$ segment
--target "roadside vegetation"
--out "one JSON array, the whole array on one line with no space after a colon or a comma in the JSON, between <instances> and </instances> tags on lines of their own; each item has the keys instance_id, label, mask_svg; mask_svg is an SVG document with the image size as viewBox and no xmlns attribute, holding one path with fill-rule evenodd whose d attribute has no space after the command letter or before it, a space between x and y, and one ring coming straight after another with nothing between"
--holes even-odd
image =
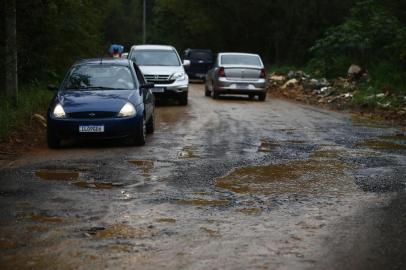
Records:
<instances>
[{"instance_id":1,"label":"roadside vegetation","mask_svg":"<svg viewBox=\"0 0 406 270\"><path fill-rule=\"evenodd\" d=\"M171 44L181 51L187 48L207 48L215 51L238 51L259 53L272 69L285 72L299 68L319 78L324 77L329 79L345 76L350 65L355 63L368 72L369 80L361 85L353 99L354 104L375 106L379 100L370 96L389 92L385 97L394 106L403 106L399 98L405 95L406 55L406 2L398 0L372 0L288 1L278 0L274 1L262 0L253 1L215 0L211 1L197 0L147 0L147 43ZM17 13L18 84L26 86L20 91L18 107L11 109L11 102L5 100L4 89L6 60L0 66L0 100L1 139L6 138L9 131L21 121L19 116L6 121L10 112L21 115L48 102L49 94L32 95L29 105L25 103L27 89L35 88L38 84L59 83L66 69L75 61L82 58L99 57L105 55L110 44L115 43L124 45L126 50L142 41L142 0L69 0L29 1L15 0ZM5 59L5 39L0 40L0 58ZM2 19L0 23L0 35L5 36L6 20ZM6 18L5 2L0 5L0 17Z\"/></svg>"},{"instance_id":2,"label":"roadside vegetation","mask_svg":"<svg viewBox=\"0 0 406 270\"><path fill-rule=\"evenodd\" d=\"M6 98L2 94L0 97L0 142L6 139L12 131L27 128L33 115L40 112L42 113L46 111L49 102L52 96L52 92L48 91L44 85L34 84L21 87L18 102L17 108Z\"/></svg>"}]
</instances>

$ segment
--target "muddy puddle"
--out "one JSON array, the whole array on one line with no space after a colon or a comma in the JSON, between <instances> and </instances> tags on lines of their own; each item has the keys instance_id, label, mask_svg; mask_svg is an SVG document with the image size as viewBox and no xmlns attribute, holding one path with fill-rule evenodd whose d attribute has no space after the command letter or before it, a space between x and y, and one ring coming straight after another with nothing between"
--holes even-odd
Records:
<instances>
[{"instance_id":1,"label":"muddy puddle","mask_svg":"<svg viewBox=\"0 0 406 270\"><path fill-rule=\"evenodd\" d=\"M378 150L406 150L406 144L402 144L398 142L404 141L401 139L397 140L394 137L390 136L391 137L386 137L386 139L382 139L385 137L381 137L381 139L371 139L365 140L356 144L357 147L365 147Z\"/></svg>"},{"instance_id":2,"label":"muddy puddle","mask_svg":"<svg viewBox=\"0 0 406 270\"><path fill-rule=\"evenodd\" d=\"M32 215L31 214L30 219L35 222L46 223L59 223L63 221L63 218L58 216L54 216L40 215Z\"/></svg>"},{"instance_id":3,"label":"muddy puddle","mask_svg":"<svg viewBox=\"0 0 406 270\"><path fill-rule=\"evenodd\" d=\"M44 180L53 180L66 181L70 181L78 179L79 175L79 172L67 170L49 170L43 169L45 170L39 170L35 172L35 175L40 178Z\"/></svg>"},{"instance_id":4,"label":"muddy puddle","mask_svg":"<svg viewBox=\"0 0 406 270\"><path fill-rule=\"evenodd\" d=\"M228 175L216 180L216 187L241 194L255 194L272 195L292 193L301 194L311 194L338 193L343 194L350 189L356 188L341 179L345 178L345 171L351 167L338 158L345 152L341 150L319 150L310 155L308 159L304 160L293 161L288 163L267 165L263 166L253 166L240 168L235 170Z\"/></svg>"},{"instance_id":5,"label":"muddy puddle","mask_svg":"<svg viewBox=\"0 0 406 270\"><path fill-rule=\"evenodd\" d=\"M135 165L137 169L141 172L142 176L147 180L151 180L153 178L152 176L152 172L155 167L155 161L151 160L130 160L129 163Z\"/></svg>"},{"instance_id":6,"label":"muddy puddle","mask_svg":"<svg viewBox=\"0 0 406 270\"><path fill-rule=\"evenodd\" d=\"M98 238L102 239L107 238L118 238L122 239L129 238L152 237L154 234L154 230L147 228L139 228L135 227L125 224L117 223L119 224L114 224L107 227L96 227L89 230L86 232L94 238Z\"/></svg>"},{"instance_id":7,"label":"muddy puddle","mask_svg":"<svg viewBox=\"0 0 406 270\"><path fill-rule=\"evenodd\" d=\"M263 139L260 140L260 143L258 147L258 152L270 152L276 148L277 147L281 145L271 140L263 138Z\"/></svg>"},{"instance_id":8,"label":"muddy puddle","mask_svg":"<svg viewBox=\"0 0 406 270\"><path fill-rule=\"evenodd\" d=\"M352 114L354 115L351 115L351 122L352 122L354 126L359 126L371 128L387 128L388 126L382 123L375 121L377 120L372 119L372 116L361 116L356 114Z\"/></svg>"},{"instance_id":9,"label":"muddy puddle","mask_svg":"<svg viewBox=\"0 0 406 270\"><path fill-rule=\"evenodd\" d=\"M176 219L172 218L160 218L156 220L156 222L161 223L176 223Z\"/></svg>"},{"instance_id":10,"label":"muddy puddle","mask_svg":"<svg viewBox=\"0 0 406 270\"><path fill-rule=\"evenodd\" d=\"M188 200L180 200L176 202L179 204L184 205L203 206L225 206L229 204L229 201L225 200L215 200L197 199L192 199Z\"/></svg>"},{"instance_id":11,"label":"muddy puddle","mask_svg":"<svg viewBox=\"0 0 406 270\"><path fill-rule=\"evenodd\" d=\"M198 156L195 152L197 151L191 146L184 146L178 153L178 158L182 159L195 158L199 158L199 154Z\"/></svg>"},{"instance_id":12,"label":"muddy puddle","mask_svg":"<svg viewBox=\"0 0 406 270\"><path fill-rule=\"evenodd\" d=\"M241 213L249 215L258 215L262 213L262 209L253 207L251 208L243 208L235 210L235 212Z\"/></svg>"},{"instance_id":13,"label":"muddy puddle","mask_svg":"<svg viewBox=\"0 0 406 270\"><path fill-rule=\"evenodd\" d=\"M124 186L124 184L123 183L115 182L102 182L84 181L74 181L76 182L72 182L71 184L77 187L83 188L96 189L109 189L116 188Z\"/></svg>"}]
</instances>

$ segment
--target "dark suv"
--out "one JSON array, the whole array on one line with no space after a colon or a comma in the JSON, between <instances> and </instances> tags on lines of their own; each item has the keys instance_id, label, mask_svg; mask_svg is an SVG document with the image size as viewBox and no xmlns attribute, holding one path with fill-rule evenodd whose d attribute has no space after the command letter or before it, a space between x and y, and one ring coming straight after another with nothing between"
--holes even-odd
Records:
<instances>
[{"instance_id":1,"label":"dark suv","mask_svg":"<svg viewBox=\"0 0 406 270\"><path fill-rule=\"evenodd\" d=\"M213 54L211 50L207 49L187 49L184 53L184 59L186 60L190 60L191 63L190 66L186 68L186 72L191 79L200 79L205 80L205 76L208 70L212 67L213 63Z\"/></svg>"}]
</instances>

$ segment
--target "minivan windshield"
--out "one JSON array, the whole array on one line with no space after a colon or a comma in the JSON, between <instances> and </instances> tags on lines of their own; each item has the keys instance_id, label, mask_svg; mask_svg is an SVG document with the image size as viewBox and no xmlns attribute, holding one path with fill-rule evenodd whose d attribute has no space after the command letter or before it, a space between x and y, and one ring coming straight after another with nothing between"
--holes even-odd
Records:
<instances>
[{"instance_id":1,"label":"minivan windshield","mask_svg":"<svg viewBox=\"0 0 406 270\"><path fill-rule=\"evenodd\" d=\"M221 58L221 64L224 65L243 65L258 66L262 66L261 62L259 57L255 55L250 55L234 54L230 54L228 55L222 55Z\"/></svg>"},{"instance_id":2,"label":"minivan windshield","mask_svg":"<svg viewBox=\"0 0 406 270\"><path fill-rule=\"evenodd\" d=\"M171 50L136 50L131 56L131 60L137 64L139 66L180 66L180 61L175 51Z\"/></svg>"},{"instance_id":3,"label":"minivan windshield","mask_svg":"<svg viewBox=\"0 0 406 270\"><path fill-rule=\"evenodd\" d=\"M111 65L79 65L74 67L73 67L69 73L67 78L64 83L63 89L68 90L127 90L134 89L135 83L134 79L131 72L129 68L125 66Z\"/></svg>"}]
</instances>

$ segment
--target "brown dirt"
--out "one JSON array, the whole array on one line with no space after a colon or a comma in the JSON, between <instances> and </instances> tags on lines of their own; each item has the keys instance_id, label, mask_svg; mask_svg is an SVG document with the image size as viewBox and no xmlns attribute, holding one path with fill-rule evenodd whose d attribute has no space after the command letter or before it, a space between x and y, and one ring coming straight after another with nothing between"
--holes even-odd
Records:
<instances>
[{"instance_id":1,"label":"brown dirt","mask_svg":"<svg viewBox=\"0 0 406 270\"><path fill-rule=\"evenodd\" d=\"M35 149L41 149L46 148L46 128L32 118L27 120L26 126L23 128L19 128L11 133L8 139L0 142L0 161L11 161L16 159L23 154L29 152L35 151Z\"/></svg>"},{"instance_id":2,"label":"brown dirt","mask_svg":"<svg viewBox=\"0 0 406 270\"><path fill-rule=\"evenodd\" d=\"M391 108L386 109L380 108L362 107L356 106L347 101L343 99L338 99L333 102L319 102L320 97L316 95L310 95L304 94L302 90L298 86L298 89L293 88L289 89L282 89L278 87L273 86L268 89L268 94L269 96L287 100L309 105L320 107L331 110L338 111L346 111L363 118L367 121L379 122L394 125L398 125L406 128L406 115L399 115L395 109Z\"/></svg>"}]
</instances>

